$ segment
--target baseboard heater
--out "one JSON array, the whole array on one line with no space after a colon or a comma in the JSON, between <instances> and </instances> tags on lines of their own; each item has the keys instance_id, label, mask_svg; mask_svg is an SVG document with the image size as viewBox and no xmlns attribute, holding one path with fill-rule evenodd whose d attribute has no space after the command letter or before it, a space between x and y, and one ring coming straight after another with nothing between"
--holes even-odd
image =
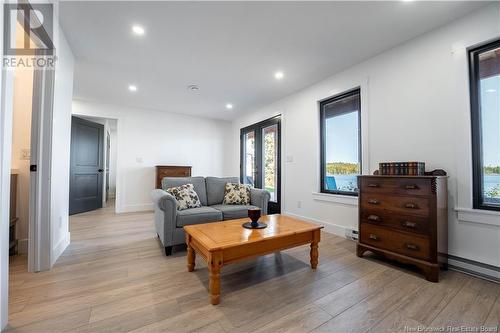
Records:
<instances>
[{"instance_id":1,"label":"baseboard heater","mask_svg":"<svg viewBox=\"0 0 500 333\"><path fill-rule=\"evenodd\" d=\"M492 265L486 264L472 260L459 257L452 255L448 255L448 267L453 270L462 272L471 275L495 282L500 284L500 267Z\"/></svg>"}]
</instances>

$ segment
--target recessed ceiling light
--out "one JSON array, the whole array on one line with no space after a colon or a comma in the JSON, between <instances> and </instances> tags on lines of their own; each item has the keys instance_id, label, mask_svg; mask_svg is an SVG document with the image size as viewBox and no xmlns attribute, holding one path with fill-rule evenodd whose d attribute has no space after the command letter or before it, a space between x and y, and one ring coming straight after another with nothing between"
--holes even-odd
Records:
<instances>
[{"instance_id":1,"label":"recessed ceiling light","mask_svg":"<svg viewBox=\"0 0 500 333\"><path fill-rule=\"evenodd\" d=\"M494 89L489 89L485 91L488 93L494 93L498 90Z\"/></svg>"},{"instance_id":2,"label":"recessed ceiling light","mask_svg":"<svg viewBox=\"0 0 500 333\"><path fill-rule=\"evenodd\" d=\"M129 91L134 92L138 91L137 90L137 86L135 85L129 85L128 87Z\"/></svg>"},{"instance_id":3,"label":"recessed ceiling light","mask_svg":"<svg viewBox=\"0 0 500 333\"><path fill-rule=\"evenodd\" d=\"M141 36L145 34L145 30L142 26L138 25L133 25L132 28L132 32L136 35Z\"/></svg>"},{"instance_id":4,"label":"recessed ceiling light","mask_svg":"<svg viewBox=\"0 0 500 333\"><path fill-rule=\"evenodd\" d=\"M226 109L233 109L233 105L231 103L227 103L226 105Z\"/></svg>"},{"instance_id":5,"label":"recessed ceiling light","mask_svg":"<svg viewBox=\"0 0 500 333\"><path fill-rule=\"evenodd\" d=\"M282 71L278 71L274 73L274 75L275 79L280 80L284 78L284 73Z\"/></svg>"},{"instance_id":6,"label":"recessed ceiling light","mask_svg":"<svg viewBox=\"0 0 500 333\"><path fill-rule=\"evenodd\" d=\"M199 86L194 84L190 85L188 85L187 88L189 91L196 92L199 90Z\"/></svg>"}]
</instances>

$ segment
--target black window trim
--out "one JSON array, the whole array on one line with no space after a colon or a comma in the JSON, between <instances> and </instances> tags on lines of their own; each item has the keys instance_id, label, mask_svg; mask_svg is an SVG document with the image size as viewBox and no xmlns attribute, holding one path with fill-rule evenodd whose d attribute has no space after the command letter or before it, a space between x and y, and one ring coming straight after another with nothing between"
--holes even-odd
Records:
<instances>
[{"instance_id":1,"label":"black window trim","mask_svg":"<svg viewBox=\"0 0 500 333\"><path fill-rule=\"evenodd\" d=\"M359 95L358 126L358 140L359 144L358 151L358 155L360 167L360 174L362 174L362 139L361 116L361 87L359 86L319 101L318 102L320 117L320 192L328 194L351 196L358 196L358 192L341 191L339 190L332 191L325 188L325 180L326 174L324 166L326 162L325 145L326 135L324 125L324 117L323 106L334 101L353 95Z\"/></svg>"},{"instance_id":2,"label":"black window trim","mask_svg":"<svg viewBox=\"0 0 500 333\"><path fill-rule=\"evenodd\" d=\"M478 209L485 210L500 211L500 205L484 204L483 189L482 169L483 165L481 139L482 135L480 105L479 94L480 96L478 74L479 67L478 56L483 52L500 47L500 39L496 39L485 43L468 48L469 68L470 101L471 117L472 158L473 202L473 208Z\"/></svg>"},{"instance_id":3,"label":"black window trim","mask_svg":"<svg viewBox=\"0 0 500 333\"><path fill-rule=\"evenodd\" d=\"M256 133L267 126L277 125L279 135L277 139L277 159L276 163L278 167L277 170L277 184L276 201L270 201L271 203L275 203L277 211L281 211L282 202L281 197L281 173L282 175L281 154L282 141L281 134L282 136L281 127L282 115L279 114L240 129L240 182L244 184L244 171L243 164L245 151L244 142L244 135L250 132L254 132L256 136L260 134ZM256 155L256 164L262 165L262 155L258 153ZM260 178L261 174L257 174L256 181L256 185L262 186ZM262 151L262 145L257 144L255 147L255 152L258 152Z\"/></svg>"}]
</instances>

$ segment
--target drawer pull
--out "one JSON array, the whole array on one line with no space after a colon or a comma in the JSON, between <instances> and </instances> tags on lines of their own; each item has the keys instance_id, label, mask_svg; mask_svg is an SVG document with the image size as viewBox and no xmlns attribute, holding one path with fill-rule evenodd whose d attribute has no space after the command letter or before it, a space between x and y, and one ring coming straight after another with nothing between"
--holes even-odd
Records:
<instances>
[{"instance_id":1,"label":"drawer pull","mask_svg":"<svg viewBox=\"0 0 500 333\"><path fill-rule=\"evenodd\" d=\"M369 204L376 205L380 204L380 201L376 199L370 199L368 202Z\"/></svg>"},{"instance_id":2,"label":"drawer pull","mask_svg":"<svg viewBox=\"0 0 500 333\"><path fill-rule=\"evenodd\" d=\"M369 237L371 240L379 240L379 237L378 236L374 234L370 234Z\"/></svg>"},{"instance_id":3,"label":"drawer pull","mask_svg":"<svg viewBox=\"0 0 500 333\"><path fill-rule=\"evenodd\" d=\"M374 183L370 183L369 182L368 187L377 188L379 187L379 184Z\"/></svg>"},{"instance_id":4,"label":"drawer pull","mask_svg":"<svg viewBox=\"0 0 500 333\"><path fill-rule=\"evenodd\" d=\"M409 184L411 185L407 185L406 184L405 189L410 190L415 190L420 188L418 186L414 184Z\"/></svg>"},{"instance_id":5,"label":"drawer pull","mask_svg":"<svg viewBox=\"0 0 500 333\"><path fill-rule=\"evenodd\" d=\"M409 228L416 228L417 224L415 222L407 221L403 221L401 222L402 226Z\"/></svg>"},{"instance_id":6,"label":"drawer pull","mask_svg":"<svg viewBox=\"0 0 500 333\"><path fill-rule=\"evenodd\" d=\"M405 206L405 208L412 209L418 209L418 205L414 203L406 203Z\"/></svg>"},{"instance_id":7,"label":"drawer pull","mask_svg":"<svg viewBox=\"0 0 500 333\"><path fill-rule=\"evenodd\" d=\"M408 243L405 244L405 245L407 249L415 251L419 251L419 246L414 244Z\"/></svg>"},{"instance_id":8,"label":"drawer pull","mask_svg":"<svg viewBox=\"0 0 500 333\"><path fill-rule=\"evenodd\" d=\"M381 221L381 218L379 216L375 215L370 215L366 218L370 221Z\"/></svg>"}]
</instances>

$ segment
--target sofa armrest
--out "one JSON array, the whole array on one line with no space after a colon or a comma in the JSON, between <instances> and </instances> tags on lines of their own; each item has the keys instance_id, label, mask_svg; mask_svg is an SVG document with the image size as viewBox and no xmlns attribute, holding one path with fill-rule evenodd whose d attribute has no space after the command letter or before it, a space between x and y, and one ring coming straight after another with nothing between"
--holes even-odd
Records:
<instances>
[{"instance_id":1,"label":"sofa armrest","mask_svg":"<svg viewBox=\"0 0 500 333\"><path fill-rule=\"evenodd\" d=\"M176 224L177 208L177 202L174 196L160 189L156 189L151 192L151 197L154 203L155 219L155 225L156 231L160 239L164 246L171 246L173 241L173 236Z\"/></svg>"},{"instance_id":2,"label":"sofa armrest","mask_svg":"<svg viewBox=\"0 0 500 333\"><path fill-rule=\"evenodd\" d=\"M270 194L267 190L261 189L251 188L251 204L260 208L263 215L266 215L267 213L268 204L270 199Z\"/></svg>"},{"instance_id":3,"label":"sofa armrest","mask_svg":"<svg viewBox=\"0 0 500 333\"><path fill-rule=\"evenodd\" d=\"M157 207L163 211L165 212L173 209L175 211L177 208L177 204L176 200L174 196L161 189L156 189L151 192L151 197L155 205L155 209Z\"/></svg>"}]
</instances>

